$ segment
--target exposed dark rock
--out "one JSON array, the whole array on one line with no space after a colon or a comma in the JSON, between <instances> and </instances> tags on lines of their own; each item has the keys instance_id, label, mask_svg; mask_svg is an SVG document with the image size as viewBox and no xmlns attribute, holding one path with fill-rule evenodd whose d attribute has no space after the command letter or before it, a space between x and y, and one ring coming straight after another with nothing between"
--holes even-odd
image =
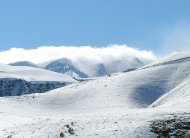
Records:
<instances>
[{"instance_id":1,"label":"exposed dark rock","mask_svg":"<svg viewBox=\"0 0 190 138\"><path fill-rule=\"evenodd\" d=\"M21 79L9 78L1 78L0 81L0 97L7 96L18 96L26 94L37 93L41 93L58 88L62 87L66 85L66 83L62 82L54 82L56 81L50 82L29 82Z\"/></svg>"},{"instance_id":2,"label":"exposed dark rock","mask_svg":"<svg viewBox=\"0 0 190 138\"><path fill-rule=\"evenodd\" d=\"M151 132L152 132L158 135L158 137L170 137L172 136L180 138L186 137L184 138L190 138L190 118L186 118L182 117L180 118L171 119L165 120L158 120L152 121L151 126Z\"/></svg>"},{"instance_id":3,"label":"exposed dark rock","mask_svg":"<svg viewBox=\"0 0 190 138\"><path fill-rule=\"evenodd\" d=\"M65 136L63 132L62 131L60 134L60 138L66 137Z\"/></svg>"},{"instance_id":4,"label":"exposed dark rock","mask_svg":"<svg viewBox=\"0 0 190 138\"><path fill-rule=\"evenodd\" d=\"M74 129L70 127L68 130L68 131L72 136L74 133Z\"/></svg>"}]
</instances>

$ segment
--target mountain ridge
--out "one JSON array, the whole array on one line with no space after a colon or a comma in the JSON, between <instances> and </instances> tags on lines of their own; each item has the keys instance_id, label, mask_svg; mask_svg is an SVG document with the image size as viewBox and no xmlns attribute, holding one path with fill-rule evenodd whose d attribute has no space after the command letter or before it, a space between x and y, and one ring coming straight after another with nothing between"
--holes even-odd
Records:
<instances>
[{"instance_id":1,"label":"mountain ridge","mask_svg":"<svg viewBox=\"0 0 190 138\"><path fill-rule=\"evenodd\" d=\"M15 66L30 66L48 70L53 71L59 73L66 74L71 76L74 78L81 78L98 77L110 74L124 71L130 69L138 68L143 66L144 65L141 60L136 57L133 58L120 60L119 60L112 63L97 63L90 65L86 65L82 67L86 69L81 69L80 65L78 65L75 63L70 59L66 58L62 58L48 61L43 63L37 64L31 63L33 62L21 61L13 63L10 63L10 65ZM112 68L114 67L115 69Z\"/></svg>"}]
</instances>

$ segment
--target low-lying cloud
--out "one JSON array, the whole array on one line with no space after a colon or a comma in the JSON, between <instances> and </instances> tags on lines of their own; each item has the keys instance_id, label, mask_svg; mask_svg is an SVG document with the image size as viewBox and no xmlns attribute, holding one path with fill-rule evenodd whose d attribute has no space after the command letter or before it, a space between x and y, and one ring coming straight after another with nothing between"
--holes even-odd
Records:
<instances>
[{"instance_id":1,"label":"low-lying cloud","mask_svg":"<svg viewBox=\"0 0 190 138\"><path fill-rule=\"evenodd\" d=\"M25 50L27 49L19 48L12 48L9 50L0 52L0 63L2 63L6 64L15 62L20 61L29 61L35 63L40 63L45 62L51 60L62 58L68 58L76 62L80 61L81 62L88 62L92 64L110 62L129 58L133 58L136 57L145 62L148 62L156 59L155 55L151 51L141 50L134 48L132 48L126 45L110 45L106 47L101 47L83 46L77 47L79 46L42 46L35 49Z\"/></svg>"}]
</instances>

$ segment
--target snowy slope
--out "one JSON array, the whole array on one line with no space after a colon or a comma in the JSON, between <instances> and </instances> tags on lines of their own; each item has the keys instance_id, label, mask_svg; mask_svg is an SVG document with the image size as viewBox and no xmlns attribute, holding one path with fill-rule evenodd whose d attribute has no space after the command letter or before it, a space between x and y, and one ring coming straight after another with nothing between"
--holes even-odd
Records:
<instances>
[{"instance_id":1,"label":"snowy slope","mask_svg":"<svg viewBox=\"0 0 190 138\"><path fill-rule=\"evenodd\" d=\"M17 66L1 65L0 68L0 96L17 96L25 94L37 93L41 93L58 88L62 87L69 84L76 82L76 80L75 80L69 76L45 70L35 68L31 67Z\"/></svg>"},{"instance_id":2,"label":"snowy slope","mask_svg":"<svg viewBox=\"0 0 190 138\"><path fill-rule=\"evenodd\" d=\"M190 52L188 51L183 51L179 52L175 52L157 61L147 65L141 68L144 68L156 66L168 64L171 64L179 62L184 62L189 60L190 58Z\"/></svg>"},{"instance_id":3,"label":"snowy slope","mask_svg":"<svg viewBox=\"0 0 190 138\"><path fill-rule=\"evenodd\" d=\"M11 63L8 65L15 66L23 66L34 67L39 68L38 65L28 61L19 61L17 62Z\"/></svg>"},{"instance_id":4,"label":"snowy slope","mask_svg":"<svg viewBox=\"0 0 190 138\"><path fill-rule=\"evenodd\" d=\"M100 79L89 81L82 82L75 84L49 92L49 93L39 97L39 103L35 102L39 105L43 105L51 109L54 105L54 110L58 110L62 109L63 111L70 112L95 112L103 109L106 110L117 108L123 108L127 109L140 108L147 107L159 98L159 97L175 88L187 79L189 78L190 72L189 68L190 66L190 62L186 62L184 63L179 63L170 65L165 65L147 68L126 73L122 73L115 76L109 77L104 77ZM51 100L55 104L47 104L46 102L52 103Z\"/></svg>"},{"instance_id":5,"label":"snowy slope","mask_svg":"<svg viewBox=\"0 0 190 138\"><path fill-rule=\"evenodd\" d=\"M67 137L89 137L93 138L108 137L130 138L141 137L157 137L154 133L150 132L150 121L162 118L171 118L177 116L189 115L190 113L189 105L190 95L189 91L190 89L190 61L187 54L181 53L175 53L181 57L176 60L171 57L167 57L167 59L150 65L145 68L143 68L129 72L115 74L110 77L107 76L93 80L80 82L42 94L27 95L18 97L0 98L0 120L2 120L0 126L0 136L3 137L10 135L14 137L40 137L44 138L49 137L59 137L60 132L64 132ZM68 131L67 124L73 128L75 133L74 135L69 134ZM7 122L8 119L11 122Z\"/></svg>"},{"instance_id":6,"label":"snowy slope","mask_svg":"<svg viewBox=\"0 0 190 138\"><path fill-rule=\"evenodd\" d=\"M152 104L151 103L150 107L156 107L158 106L159 108L168 107L172 107L170 108L174 107L179 109L183 109L190 106L190 101L189 103L190 97L190 76L189 79L188 79L178 86L162 96Z\"/></svg>"},{"instance_id":7,"label":"snowy slope","mask_svg":"<svg viewBox=\"0 0 190 138\"><path fill-rule=\"evenodd\" d=\"M16 78L23 79L29 81L57 81L72 82L76 82L73 78L67 75L66 75L45 70L31 67L19 66L1 65L0 66L0 78Z\"/></svg>"},{"instance_id":8,"label":"snowy slope","mask_svg":"<svg viewBox=\"0 0 190 138\"><path fill-rule=\"evenodd\" d=\"M190 52L188 51L183 51L179 52L175 52L167 56L159 61L160 62L164 62L171 61L175 60L180 59L190 58Z\"/></svg>"}]
</instances>

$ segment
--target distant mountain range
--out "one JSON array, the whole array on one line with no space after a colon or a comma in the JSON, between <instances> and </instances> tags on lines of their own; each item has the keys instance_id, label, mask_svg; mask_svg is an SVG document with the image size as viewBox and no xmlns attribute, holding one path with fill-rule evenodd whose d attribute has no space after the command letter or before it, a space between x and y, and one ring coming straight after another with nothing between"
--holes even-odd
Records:
<instances>
[{"instance_id":1,"label":"distant mountain range","mask_svg":"<svg viewBox=\"0 0 190 138\"><path fill-rule=\"evenodd\" d=\"M39 68L48 70L53 71L59 73L66 74L71 76L74 78L83 78L94 77L98 77L114 73L118 72L122 72L127 70L132 69L138 68L144 66L145 63L144 63L139 59L136 57L133 58L120 60L111 62L112 63L101 63L88 65L90 64L86 63L84 64L82 68L71 60L67 58L63 58L50 61L43 63L37 64L27 61L21 61L13 63L11 63L8 65L15 66L25 66Z\"/></svg>"}]
</instances>

